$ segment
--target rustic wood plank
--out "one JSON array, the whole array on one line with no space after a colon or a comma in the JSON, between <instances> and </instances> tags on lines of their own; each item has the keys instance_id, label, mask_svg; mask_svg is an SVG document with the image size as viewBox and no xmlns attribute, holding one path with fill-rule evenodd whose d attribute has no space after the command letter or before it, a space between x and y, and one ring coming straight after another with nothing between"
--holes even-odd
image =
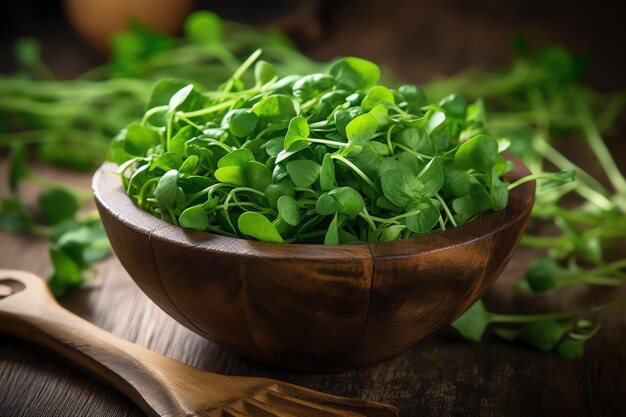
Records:
<instances>
[{"instance_id":1,"label":"rustic wood plank","mask_svg":"<svg viewBox=\"0 0 626 417\"><path fill-rule=\"evenodd\" d=\"M622 416L626 409L626 350L622 348L626 340L626 315L617 310L610 315L600 335L590 342L587 355L583 359L570 361L492 338L477 345L463 343L449 330L443 331L394 358L373 366L332 374L308 374L285 372L250 362L196 335L166 315L139 290L115 258L110 258L99 266L100 271L96 281L60 300L65 307L108 331L188 364L212 371L238 375L266 376L339 395L385 402L398 406L402 416L434 415L445 416L461 414L492 416L566 415L573 416ZM141 411L120 394L55 357L14 338L0 335L0 416L41 417L84 416L97 417L142 416ZM543 309L579 308L585 303L597 303L620 294L626 296L625 289L601 289L575 288L556 297L522 297L511 290L511 283L520 278L532 252L519 251L487 296L487 302L492 309L499 311L527 311ZM45 241L32 236L14 236L0 232L0 267L23 269L45 276L49 269ZM89 184L88 176L72 176L46 168L43 173ZM7 162L1 161L0 194L7 195L3 177ZM31 200L35 190L26 187L24 194Z\"/></svg>"}]
</instances>

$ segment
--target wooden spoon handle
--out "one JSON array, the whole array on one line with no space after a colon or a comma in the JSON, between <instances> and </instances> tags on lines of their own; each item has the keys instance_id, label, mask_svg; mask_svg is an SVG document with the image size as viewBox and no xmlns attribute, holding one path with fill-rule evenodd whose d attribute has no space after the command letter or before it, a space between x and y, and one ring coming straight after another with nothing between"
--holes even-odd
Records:
<instances>
[{"instance_id":1,"label":"wooden spoon handle","mask_svg":"<svg viewBox=\"0 0 626 417\"><path fill-rule=\"evenodd\" d=\"M163 375L161 369L170 362L178 363L128 341L117 337L103 330L62 308L53 298L42 279L32 274L22 271L0 270L0 332L4 332L37 344L53 351L108 383L129 397L149 415L159 416L168 411L179 409L174 400L163 387ZM149 398L152 403L148 404L145 397ZM161 395L154 395L155 390ZM158 361L160 367L155 366Z\"/></svg>"}]
</instances>

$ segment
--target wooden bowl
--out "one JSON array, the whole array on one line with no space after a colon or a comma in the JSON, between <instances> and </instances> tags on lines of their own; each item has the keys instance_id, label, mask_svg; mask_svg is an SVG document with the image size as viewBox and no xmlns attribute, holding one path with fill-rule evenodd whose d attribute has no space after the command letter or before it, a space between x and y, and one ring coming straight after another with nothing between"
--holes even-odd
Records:
<instances>
[{"instance_id":1,"label":"wooden bowl","mask_svg":"<svg viewBox=\"0 0 626 417\"><path fill-rule=\"evenodd\" d=\"M134 205L123 189L118 177L111 175L115 168L112 164L104 164L95 175L92 183L95 200L114 251L129 274L148 296L170 315L192 330L249 358L287 368L302 370L334 370L376 361L395 355L450 323L475 301L497 278L511 257L522 235L534 201L535 183L530 182L511 190L508 207L503 211L487 213L464 225L435 234L386 243L326 246L314 244L282 244L253 241L182 229L154 217ZM528 170L514 157L508 156L518 167L506 178L511 181L528 174Z\"/></svg>"}]
</instances>

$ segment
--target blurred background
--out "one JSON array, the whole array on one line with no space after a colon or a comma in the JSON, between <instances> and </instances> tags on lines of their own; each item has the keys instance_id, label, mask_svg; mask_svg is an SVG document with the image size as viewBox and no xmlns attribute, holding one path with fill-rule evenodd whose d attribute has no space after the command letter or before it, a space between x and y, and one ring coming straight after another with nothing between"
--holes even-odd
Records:
<instances>
[{"instance_id":1,"label":"blurred background","mask_svg":"<svg viewBox=\"0 0 626 417\"><path fill-rule=\"evenodd\" d=\"M327 61L339 55L356 55L374 60L404 80L417 83L428 81L440 74L452 74L471 66L500 68L511 60L511 45L515 35L524 34L533 45L561 45L573 52L585 57L592 63L585 79L600 90L612 90L626 86L626 68L624 56L622 18L617 2L573 0L565 3L536 0L477 0L470 2L461 0L425 1L398 0L394 1L267 0L262 2L250 0L209 1L203 0L90 0L42 1L24 0L19 2L1 2L0 10L5 22L0 28L0 73L13 73L17 67L13 51L15 41L22 37L31 37L40 41L43 58L55 76L63 79L73 77L107 60L108 37L112 31L120 30L129 16L139 19L152 29L172 34L180 34L185 16L194 9L209 9L223 18L263 28L277 28L288 35L305 54L316 60Z\"/></svg>"}]
</instances>

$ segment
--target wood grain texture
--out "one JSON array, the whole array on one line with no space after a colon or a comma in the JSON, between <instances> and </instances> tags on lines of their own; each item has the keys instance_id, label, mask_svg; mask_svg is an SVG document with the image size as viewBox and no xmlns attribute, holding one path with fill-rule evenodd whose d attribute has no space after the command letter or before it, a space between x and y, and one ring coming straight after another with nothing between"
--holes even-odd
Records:
<instances>
[{"instance_id":1,"label":"wood grain texture","mask_svg":"<svg viewBox=\"0 0 626 417\"><path fill-rule=\"evenodd\" d=\"M43 347L108 383L125 395L152 417L222 417L226 415L238 417L282 417L294 415L301 417L317 417L324 415L335 417L397 417L397 411L391 406L329 395L267 378L222 375L197 369L110 334L61 307L53 297L44 280L36 275L25 271L0 269L0 331Z\"/></svg>"}]
</instances>

